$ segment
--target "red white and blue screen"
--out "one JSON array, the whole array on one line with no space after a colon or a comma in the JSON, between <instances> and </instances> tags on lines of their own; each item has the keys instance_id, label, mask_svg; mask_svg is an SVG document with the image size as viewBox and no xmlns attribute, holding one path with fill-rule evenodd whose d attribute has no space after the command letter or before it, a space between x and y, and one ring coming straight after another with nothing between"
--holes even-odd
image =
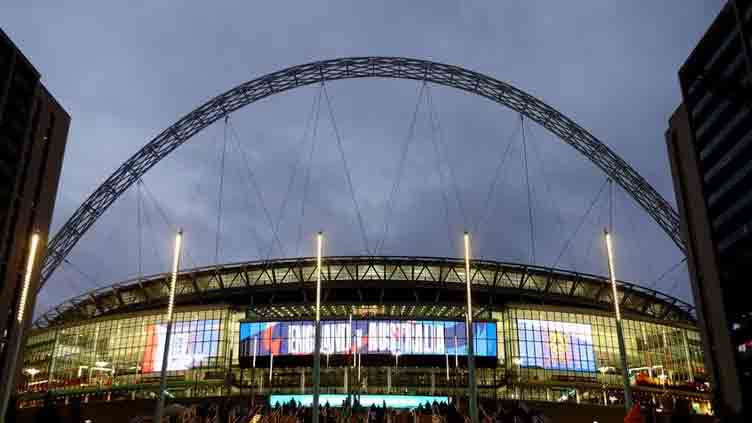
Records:
<instances>
[{"instance_id":1,"label":"red white and blue screen","mask_svg":"<svg viewBox=\"0 0 752 423\"><path fill-rule=\"evenodd\" d=\"M327 320L321 321L321 354L350 354L357 352L362 354L407 355L465 355L467 351L466 325L464 321L397 320ZM275 321L271 322L240 322L240 357L278 355L309 355L314 353L314 321ZM497 351L496 323L491 322L475 322L473 326L474 334L474 355L482 357L496 357Z\"/></svg>"}]
</instances>

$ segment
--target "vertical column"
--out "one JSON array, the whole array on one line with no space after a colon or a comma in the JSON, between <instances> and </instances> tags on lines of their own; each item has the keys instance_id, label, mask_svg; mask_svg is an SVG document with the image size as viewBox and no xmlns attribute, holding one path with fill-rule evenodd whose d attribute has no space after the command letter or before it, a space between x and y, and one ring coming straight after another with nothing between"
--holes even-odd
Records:
<instances>
[{"instance_id":1,"label":"vertical column","mask_svg":"<svg viewBox=\"0 0 752 423\"><path fill-rule=\"evenodd\" d=\"M164 350L161 369L160 380L160 390L154 417L154 422L161 422L162 418L165 400L166 382L166 374L168 366L169 355L173 318L174 304L177 276L179 265L182 240L182 230L180 230L176 236L170 285L167 314L166 315L166 332Z\"/></svg>"},{"instance_id":2,"label":"vertical column","mask_svg":"<svg viewBox=\"0 0 752 423\"><path fill-rule=\"evenodd\" d=\"M612 292L616 321L617 334L621 363L624 394L625 406L628 411L632 408L632 398L629 378L625 344L623 329L623 322L621 318L615 277L611 239L607 229L605 235L609 273L612 286Z\"/></svg>"},{"instance_id":3,"label":"vertical column","mask_svg":"<svg viewBox=\"0 0 752 423\"><path fill-rule=\"evenodd\" d=\"M317 259L316 274L317 278L316 289L315 332L314 362L313 365L313 390L312 423L319 423L319 405L320 383L320 358L321 338L320 315L321 287L322 243L323 234L320 231L317 235Z\"/></svg>"},{"instance_id":4,"label":"vertical column","mask_svg":"<svg viewBox=\"0 0 752 423\"><path fill-rule=\"evenodd\" d=\"M694 382L693 368L692 365L690 352L688 346L687 332L685 329L681 329L682 337L685 356L686 361L689 380L690 382Z\"/></svg>"},{"instance_id":5,"label":"vertical column","mask_svg":"<svg viewBox=\"0 0 752 423\"><path fill-rule=\"evenodd\" d=\"M471 294L470 256L470 240L469 233L465 232L464 237L465 263L465 269L467 305L466 315L467 335L467 352L468 374L468 389L470 418L472 423L478 423L477 396L477 385L475 373L474 346L474 341Z\"/></svg>"}]
</instances>

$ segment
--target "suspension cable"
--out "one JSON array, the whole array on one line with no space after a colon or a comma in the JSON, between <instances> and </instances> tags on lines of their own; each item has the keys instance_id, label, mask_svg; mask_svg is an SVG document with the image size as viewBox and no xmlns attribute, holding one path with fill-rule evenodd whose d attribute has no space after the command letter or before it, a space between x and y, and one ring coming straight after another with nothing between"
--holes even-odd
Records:
<instances>
[{"instance_id":1,"label":"suspension cable","mask_svg":"<svg viewBox=\"0 0 752 423\"><path fill-rule=\"evenodd\" d=\"M279 237L267 206L264 200L261 190L254 173L250 166L250 162L240 142L239 137L231 121L228 120L228 126L231 137L235 144L235 146L240 153L244 163L250 181L253 187L261 207L266 220L272 232L272 243L276 242L279 250L282 256L286 256L284 247Z\"/></svg>"},{"instance_id":2,"label":"suspension cable","mask_svg":"<svg viewBox=\"0 0 752 423\"><path fill-rule=\"evenodd\" d=\"M359 227L361 232L362 240L367 255L371 255L368 239L360 209L355 193L350 171L347 162L340 133L336 122L330 97L325 83L323 83L323 92L327 103L330 119L335 135L337 145L343 165L347 182L352 200L356 213Z\"/></svg>"},{"instance_id":3,"label":"suspension cable","mask_svg":"<svg viewBox=\"0 0 752 423\"><path fill-rule=\"evenodd\" d=\"M651 289L654 289L660 281L673 272L680 266L687 261L687 257L684 257L678 262L673 265L665 271L657 278L645 286Z\"/></svg>"},{"instance_id":4,"label":"suspension cable","mask_svg":"<svg viewBox=\"0 0 752 423\"><path fill-rule=\"evenodd\" d=\"M532 259L531 263L535 265L536 259L534 226L533 215L533 210L530 181L529 180L529 173L527 156L525 131L524 124L524 115L520 114L523 150L523 158L525 173L525 178L527 191L528 209L530 233L530 242Z\"/></svg>"},{"instance_id":5,"label":"suspension cable","mask_svg":"<svg viewBox=\"0 0 752 423\"><path fill-rule=\"evenodd\" d=\"M558 231L563 232L563 230L566 226L562 213L561 207L557 207L554 203L552 192L549 182L550 179L546 171L547 167L543 155L537 147L535 142L531 142L530 145L533 156L537 157L541 175L542 175L544 188L546 192L544 196L551 201L551 208L556 211L557 229ZM571 263L573 270L577 271L577 261L572 249L568 250L570 257ZM533 131L532 130L532 125L528 124L527 129L528 133L528 137L532 138Z\"/></svg>"},{"instance_id":6,"label":"suspension cable","mask_svg":"<svg viewBox=\"0 0 752 423\"><path fill-rule=\"evenodd\" d=\"M137 231L138 253L138 281L141 282L143 278L143 241L142 208L142 200L141 183L141 179L139 178L136 183L137 199Z\"/></svg>"},{"instance_id":7,"label":"suspension cable","mask_svg":"<svg viewBox=\"0 0 752 423\"><path fill-rule=\"evenodd\" d=\"M459 190L457 182L457 178L452 165L452 161L446 158L448 173L454 189L455 199L457 203L458 209L462 218L464 229L469 228L467 215ZM443 140L438 110L433 101L433 96L429 96L429 105L435 117L436 129L438 136L438 140L440 151L446 151L446 146ZM441 158L445 158L443 154Z\"/></svg>"},{"instance_id":8,"label":"suspension cable","mask_svg":"<svg viewBox=\"0 0 752 423\"><path fill-rule=\"evenodd\" d=\"M288 183L275 224L274 232L279 233L281 223L283 219L294 185L297 176L298 166L301 158L296 154L296 156L292 166L291 173ZM315 111L320 93L320 89L318 96L315 96L311 105L311 109L306 121L303 132L299 141L299 150L301 150L307 138L312 121L314 118ZM269 260L271 258L272 250L271 245L265 260Z\"/></svg>"},{"instance_id":9,"label":"suspension cable","mask_svg":"<svg viewBox=\"0 0 752 423\"><path fill-rule=\"evenodd\" d=\"M220 172L218 192L217 207L216 234L214 265L219 265L219 258L221 235L221 223L223 208L223 194L224 184L225 164L228 135L228 131L227 127L228 123L229 115L227 115L224 120L223 137L222 149L220 159Z\"/></svg>"},{"instance_id":10,"label":"suspension cable","mask_svg":"<svg viewBox=\"0 0 752 423\"><path fill-rule=\"evenodd\" d=\"M96 289L100 287L100 285L94 277L85 272L77 265L67 258L63 259L63 261L66 264L77 273L83 277L87 281L91 284L92 288ZM83 289L83 293L93 290L92 289L86 290L86 286L83 286L84 290ZM80 289L82 286L83 285L77 284Z\"/></svg>"},{"instance_id":11,"label":"suspension cable","mask_svg":"<svg viewBox=\"0 0 752 423\"><path fill-rule=\"evenodd\" d=\"M497 165L485 199L483 207L481 207L481 214L473 229L473 233L479 233L480 228L481 228L490 214L490 208L496 192L498 184L503 180L502 173L507 174L501 171L508 169L503 165L505 165L512 149L513 141L522 126L518 126L510 135L506 147L501 155ZM477 246L475 250L480 251L480 246Z\"/></svg>"},{"instance_id":12,"label":"suspension cable","mask_svg":"<svg viewBox=\"0 0 752 423\"><path fill-rule=\"evenodd\" d=\"M441 188L441 194L442 198L444 215L447 229L447 241L449 244L449 251L451 251L454 245L450 216L449 196L445 190L446 186L442 163L442 157L440 147L437 138L437 126L434 121L434 116L433 112L431 91L430 86L427 86L426 93L426 99L428 106L431 134L431 141L434 148L436 159L436 168L439 175L439 181Z\"/></svg>"},{"instance_id":13,"label":"suspension cable","mask_svg":"<svg viewBox=\"0 0 752 423\"><path fill-rule=\"evenodd\" d=\"M301 209L300 218L298 222L297 235L295 249L295 257L298 257L300 245L302 241L302 236L303 222L305 217L307 197L311 176L311 171L313 164L313 159L316 146L317 134L320 115L320 110L323 88L323 81L319 88L317 99L315 106L315 113L311 137L311 146L309 152L306 170L305 172L301 202Z\"/></svg>"},{"instance_id":14,"label":"suspension cable","mask_svg":"<svg viewBox=\"0 0 752 423\"><path fill-rule=\"evenodd\" d=\"M177 232L178 228L177 225L174 224L165 210L160 204L158 200L150 190L147 184L140 177L144 191L147 195L147 198L151 200L154 205L164 221L168 227L172 232ZM187 264L192 267L196 265L197 261L193 258L188 249L184 246L183 251L187 260L186 259Z\"/></svg>"},{"instance_id":15,"label":"suspension cable","mask_svg":"<svg viewBox=\"0 0 752 423\"><path fill-rule=\"evenodd\" d=\"M153 257L156 257L158 262L166 265L169 263L162 254L161 250L157 248L157 243L155 238L156 232L156 228L151 219L147 207L148 205L145 201L143 204L143 219L148 229L147 233L152 235L151 244L153 251ZM140 178L138 179L143 183Z\"/></svg>"},{"instance_id":16,"label":"suspension cable","mask_svg":"<svg viewBox=\"0 0 752 423\"><path fill-rule=\"evenodd\" d=\"M386 208L383 237L377 244L374 253L378 255L383 248L388 236L392 212L393 212L392 203L399 190L406 161L410 145L414 138L416 122L420 110L420 106L423 100L425 88L428 82L423 81L418 92L418 96L412 117L409 126L407 135L403 143L398 167L392 189L387 199Z\"/></svg>"},{"instance_id":17,"label":"suspension cable","mask_svg":"<svg viewBox=\"0 0 752 423\"><path fill-rule=\"evenodd\" d=\"M597 193L591 202L589 206L586 211L581 218L579 223L572 235L568 238L559 254L551 267L556 268L561 258L572 242L584 225L588 216L594 208L607 185L608 185L610 178L606 178L600 187Z\"/></svg>"}]
</instances>

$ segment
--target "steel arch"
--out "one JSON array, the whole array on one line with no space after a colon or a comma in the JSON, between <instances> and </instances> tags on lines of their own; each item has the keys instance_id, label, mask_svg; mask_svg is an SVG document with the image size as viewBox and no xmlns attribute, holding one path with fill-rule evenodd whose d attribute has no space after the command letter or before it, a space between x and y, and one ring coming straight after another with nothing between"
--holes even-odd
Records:
<instances>
[{"instance_id":1,"label":"steel arch","mask_svg":"<svg viewBox=\"0 0 752 423\"><path fill-rule=\"evenodd\" d=\"M41 272L40 290L82 236L118 197L159 161L204 128L243 107L269 96L299 87L333 80L363 78L385 78L419 80L459 89L492 100L528 117L576 149L625 189L648 213L684 253L685 248L679 232L679 219L677 213L657 191L624 160L586 130L558 111L537 98L508 84L485 75L456 66L416 59L395 57L359 57L325 60L291 67L245 82L210 100L186 115L153 139L127 160L86 199L50 242L46 251Z\"/></svg>"}]
</instances>

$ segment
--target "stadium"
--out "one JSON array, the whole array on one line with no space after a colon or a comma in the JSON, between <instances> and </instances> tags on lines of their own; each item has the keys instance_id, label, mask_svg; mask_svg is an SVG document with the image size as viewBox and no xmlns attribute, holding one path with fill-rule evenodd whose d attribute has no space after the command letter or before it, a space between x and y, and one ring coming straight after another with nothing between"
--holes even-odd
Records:
<instances>
[{"instance_id":1,"label":"stadium","mask_svg":"<svg viewBox=\"0 0 752 423\"><path fill-rule=\"evenodd\" d=\"M395 399L463 396L467 386L465 319L465 267L462 259L411 257L325 257L322 266L322 331L321 394L361 393ZM608 278L556 269L492 261L472 261L470 271L473 292L475 348L479 397L615 405L623 402L622 381L610 283ZM311 394L316 266L315 257L230 264L181 271L177 281L174 326L168 362L168 390L173 397L184 398L250 394L272 400ZM139 280L124 281L68 300L38 318L26 345L23 368L24 378L17 388L21 404L33 405L48 391L57 397L103 400L150 398L158 387L165 335L164 321L170 274L159 274ZM698 411L706 410L709 402L700 340L691 306L675 298L626 282L619 282L618 298L623 312L628 367L635 399L660 404L680 398L688 399Z\"/></svg>"},{"instance_id":2,"label":"stadium","mask_svg":"<svg viewBox=\"0 0 752 423\"><path fill-rule=\"evenodd\" d=\"M309 405L313 395L316 283L322 275L320 389L322 403L338 404L356 394L361 404L376 403L408 408L424 402L471 399L475 384L479 400L521 400L552 404L568 414L575 404L622 411L630 402L624 391L626 377L634 400L657 409L673 409L678 400L687 401L699 414L709 413L711 396L694 308L685 301L624 280L613 284L609 277L531 264L472 259L452 258L371 254L352 182L347 183L364 245L365 256L324 256L321 267L313 257L273 258L259 254L264 260L222 264L219 255L222 209L218 207L215 258L209 266L189 268L122 281L66 300L37 316L25 344L16 391L19 408L56 404L120 401L135 410L137 402L153 409L153 400L165 392L160 389L161 369L166 367L166 395L185 402L232 397L258 399L268 404L285 403L290 399ZM452 65L400 57L357 57L334 59L294 66L245 82L201 105L156 136L126 161L85 200L48 243L39 269L39 291L62 264L80 239L129 188L137 185L138 233L142 234L141 192L142 188L171 231L176 228L141 178L162 159L213 123L224 121L224 143L235 134L228 122L231 113L271 96L304 86L319 86L311 116L326 102L332 128L337 127L326 89L329 81L366 78L411 80L442 86L479 96L519 114L520 137L525 149L525 119L537 124L569 146L607 175L585 217L608 185L612 212L613 185L617 185L651 218L683 254L685 250L677 212L636 170L583 127L532 95L492 77ZM525 164L528 214L531 240L531 262L535 262L531 188ZM338 132L334 129L346 179L351 180ZM626 344L621 349L617 334L618 308ZM472 298L472 316L466 316L468 291ZM267 222L275 238L283 207L277 224ZM143 240L139 238L139 275ZM475 367L468 358L472 346ZM469 383L473 368L476 384Z\"/></svg>"}]
</instances>

